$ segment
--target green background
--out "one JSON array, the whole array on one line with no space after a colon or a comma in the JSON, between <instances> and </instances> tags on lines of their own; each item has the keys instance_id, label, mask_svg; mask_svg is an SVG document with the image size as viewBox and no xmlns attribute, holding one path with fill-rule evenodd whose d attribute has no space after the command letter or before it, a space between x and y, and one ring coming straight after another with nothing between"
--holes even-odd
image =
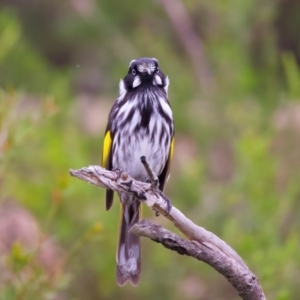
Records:
<instances>
[{"instance_id":1,"label":"green background","mask_svg":"<svg viewBox=\"0 0 300 300\"><path fill-rule=\"evenodd\" d=\"M109 110L118 95L118 82L126 75L129 62L134 58L149 56L159 59L161 70L170 77L169 97L174 113L176 132L175 152L171 175L165 191L176 207L196 223L215 233L235 249L259 278L268 299L297 299L300 293L300 143L300 67L300 5L297 0L198 1L194 0L174 1L170 7L163 1L71 0L67 1L9 0L0 2L0 294L0 300L22 299L73 300L90 299L240 299L223 276L205 264L164 249L161 245L143 239L142 275L139 286L118 288L115 279L115 254L117 239L119 209L116 201L111 211L105 212L104 190L70 177L69 170L100 163L103 137ZM178 233L174 226L144 207L145 217Z\"/></svg>"}]
</instances>

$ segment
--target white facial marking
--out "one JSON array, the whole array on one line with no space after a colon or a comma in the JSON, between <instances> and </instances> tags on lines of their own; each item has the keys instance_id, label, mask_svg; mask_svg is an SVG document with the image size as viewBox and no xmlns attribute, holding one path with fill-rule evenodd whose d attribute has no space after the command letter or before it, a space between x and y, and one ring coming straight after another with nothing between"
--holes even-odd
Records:
<instances>
[{"instance_id":1,"label":"white facial marking","mask_svg":"<svg viewBox=\"0 0 300 300\"><path fill-rule=\"evenodd\" d=\"M133 85L132 83L133 88L135 88L141 84L141 81L139 76L137 76L134 78Z\"/></svg>"},{"instance_id":2,"label":"white facial marking","mask_svg":"<svg viewBox=\"0 0 300 300\"><path fill-rule=\"evenodd\" d=\"M137 68L139 72L144 72L145 67L144 63L143 65L138 65Z\"/></svg>"},{"instance_id":3,"label":"white facial marking","mask_svg":"<svg viewBox=\"0 0 300 300\"><path fill-rule=\"evenodd\" d=\"M154 80L154 82L158 85L162 85L162 81L159 75L155 75Z\"/></svg>"},{"instance_id":4,"label":"white facial marking","mask_svg":"<svg viewBox=\"0 0 300 300\"><path fill-rule=\"evenodd\" d=\"M153 71L155 71L156 68L154 62L149 62L151 63L144 63L137 66L139 72L143 73L146 72L150 75Z\"/></svg>"},{"instance_id":5,"label":"white facial marking","mask_svg":"<svg viewBox=\"0 0 300 300\"><path fill-rule=\"evenodd\" d=\"M148 66L152 72L156 69L154 68L156 68L154 63L152 61Z\"/></svg>"}]
</instances>

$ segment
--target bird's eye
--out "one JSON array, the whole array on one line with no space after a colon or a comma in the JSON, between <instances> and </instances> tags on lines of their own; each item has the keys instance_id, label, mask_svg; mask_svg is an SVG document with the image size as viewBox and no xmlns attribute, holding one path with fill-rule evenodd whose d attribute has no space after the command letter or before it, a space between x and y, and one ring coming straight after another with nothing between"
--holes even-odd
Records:
<instances>
[{"instance_id":1,"label":"bird's eye","mask_svg":"<svg viewBox=\"0 0 300 300\"><path fill-rule=\"evenodd\" d=\"M131 69L133 70L131 71L133 76L137 75L136 74L136 70L135 69Z\"/></svg>"}]
</instances>

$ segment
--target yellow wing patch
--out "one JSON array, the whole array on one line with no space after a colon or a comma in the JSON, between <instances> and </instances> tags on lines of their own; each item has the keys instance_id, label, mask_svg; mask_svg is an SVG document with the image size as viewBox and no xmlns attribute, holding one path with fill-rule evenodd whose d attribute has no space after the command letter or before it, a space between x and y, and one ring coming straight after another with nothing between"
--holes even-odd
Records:
<instances>
[{"instance_id":1,"label":"yellow wing patch","mask_svg":"<svg viewBox=\"0 0 300 300\"><path fill-rule=\"evenodd\" d=\"M167 163L167 168L165 182L169 180L170 174L170 168L173 155L174 151L174 137L173 135L170 147L169 157Z\"/></svg>"},{"instance_id":2,"label":"yellow wing patch","mask_svg":"<svg viewBox=\"0 0 300 300\"><path fill-rule=\"evenodd\" d=\"M107 166L109 155L110 155L112 142L111 133L112 132L108 131L107 132L104 138L103 147L102 160L102 164L101 162L102 167L106 168Z\"/></svg>"},{"instance_id":3,"label":"yellow wing patch","mask_svg":"<svg viewBox=\"0 0 300 300\"><path fill-rule=\"evenodd\" d=\"M174 148L174 135L171 142L170 150L170 154L169 161L171 161L173 156Z\"/></svg>"}]
</instances>

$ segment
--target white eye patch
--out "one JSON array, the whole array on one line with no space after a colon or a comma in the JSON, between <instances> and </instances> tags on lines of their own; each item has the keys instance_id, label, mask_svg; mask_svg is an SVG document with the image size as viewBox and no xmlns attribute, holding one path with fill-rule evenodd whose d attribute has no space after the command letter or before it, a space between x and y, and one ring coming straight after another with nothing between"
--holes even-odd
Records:
<instances>
[{"instance_id":1,"label":"white eye patch","mask_svg":"<svg viewBox=\"0 0 300 300\"><path fill-rule=\"evenodd\" d=\"M156 67L154 63L153 62L147 66L150 68L151 72L155 71Z\"/></svg>"}]
</instances>

